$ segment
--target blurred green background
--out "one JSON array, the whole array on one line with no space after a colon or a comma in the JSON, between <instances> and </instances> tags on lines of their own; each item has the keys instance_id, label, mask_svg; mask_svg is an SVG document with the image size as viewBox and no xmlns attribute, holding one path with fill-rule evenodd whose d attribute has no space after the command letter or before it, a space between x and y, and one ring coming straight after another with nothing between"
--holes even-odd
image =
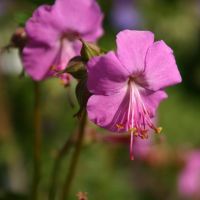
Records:
<instances>
[{"instance_id":1,"label":"blurred green background","mask_svg":"<svg viewBox=\"0 0 200 200\"><path fill-rule=\"evenodd\" d=\"M124 28L148 30L154 32L157 40L163 39L174 51L183 79L183 84L168 89L169 98L160 105L158 116L159 123L163 128L162 138L172 154L178 151L183 155L186 150L200 148L200 33L200 1L195 0L98 0L105 14L104 26L105 34L99 43L102 48L107 50L115 48L115 34ZM89 138L84 145L71 193L71 199L76 199L76 192L83 191L88 193L89 200L162 200L174 200L183 199L177 193L177 179L180 167L172 164L159 167L149 166L140 160L130 161L129 157L128 146L112 144L94 141ZM9 53L2 53L0 57L0 199L27 199L30 188L30 182L32 178L33 150L33 130L32 126L33 112L33 82L28 78L19 79L21 66L17 50L10 50ZM73 109L69 103L69 96L66 88L62 87L58 80L51 79L42 83L42 99L43 135L42 158L42 180L40 186L40 199L46 199L55 152L62 146L69 135L76 132L77 122L73 115L77 110L77 105ZM23 24L37 6L46 3L53 3L53 1L43 0L0 0L0 47L7 45L12 34L18 26ZM69 154L63 163L59 178L59 189L62 184L68 168ZM96 129L100 134L104 134L101 129ZM75 101L73 91L70 97ZM92 124L93 129L97 128Z\"/></svg>"}]
</instances>

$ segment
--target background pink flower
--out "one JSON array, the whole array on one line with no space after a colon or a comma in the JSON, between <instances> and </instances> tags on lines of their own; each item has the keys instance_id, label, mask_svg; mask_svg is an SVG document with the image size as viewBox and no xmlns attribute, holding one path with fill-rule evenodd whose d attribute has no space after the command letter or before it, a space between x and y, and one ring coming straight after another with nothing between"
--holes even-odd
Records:
<instances>
[{"instance_id":1,"label":"background pink flower","mask_svg":"<svg viewBox=\"0 0 200 200\"><path fill-rule=\"evenodd\" d=\"M23 51L23 62L26 72L35 80L41 80L49 76L55 75L55 72L61 70L65 68L69 60L80 53L81 44L78 39L81 38L88 41L94 42L103 34L102 23L103 15L98 5L95 0L56 0L55 4L51 6L49 5L45 5L41 6L34 12L32 17L28 21L25 28L27 33L28 38L28 42L26 46Z\"/></svg>"},{"instance_id":2,"label":"background pink flower","mask_svg":"<svg viewBox=\"0 0 200 200\"><path fill-rule=\"evenodd\" d=\"M180 195L187 198L193 198L200 199L200 151L196 151L192 152L187 155L185 166L179 176L178 183L178 187Z\"/></svg>"}]
</instances>

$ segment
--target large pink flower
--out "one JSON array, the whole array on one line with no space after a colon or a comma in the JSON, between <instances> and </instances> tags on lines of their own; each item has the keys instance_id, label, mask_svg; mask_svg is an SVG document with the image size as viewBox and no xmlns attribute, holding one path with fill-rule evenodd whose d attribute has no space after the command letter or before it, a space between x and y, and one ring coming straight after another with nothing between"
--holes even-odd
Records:
<instances>
[{"instance_id":1,"label":"large pink flower","mask_svg":"<svg viewBox=\"0 0 200 200\"><path fill-rule=\"evenodd\" d=\"M178 183L179 192L181 196L188 198L200 199L200 151L195 151L190 153L187 155L186 162L184 169L181 172L179 176Z\"/></svg>"},{"instance_id":2,"label":"large pink flower","mask_svg":"<svg viewBox=\"0 0 200 200\"><path fill-rule=\"evenodd\" d=\"M88 99L87 109L89 117L94 123L111 131L120 132L129 131L131 134L131 141L130 146L131 156L133 159L132 148L134 135L143 138L148 138L147 132L152 129L159 133L160 130L154 126L152 119L155 115L155 112L160 102L167 97L166 93L163 90L165 87L176 84L181 82L181 77L178 70L172 50L162 41L154 42L154 36L151 32L145 31L134 31L126 30L121 32L117 36L117 52L110 52L102 56L96 57L89 61L87 68L88 70L88 89L93 95Z\"/></svg>"},{"instance_id":3,"label":"large pink flower","mask_svg":"<svg viewBox=\"0 0 200 200\"><path fill-rule=\"evenodd\" d=\"M80 53L81 44L78 39L81 38L88 41L94 42L103 34L102 23L103 15L98 5L95 0L56 0L55 4L51 6L49 5L45 5L41 6L35 11L33 15L28 21L25 28L28 38L28 43L24 49L22 58L25 69L28 74L35 80L41 80L49 76L53 75L55 71L61 70L65 68L69 60Z\"/></svg>"}]
</instances>

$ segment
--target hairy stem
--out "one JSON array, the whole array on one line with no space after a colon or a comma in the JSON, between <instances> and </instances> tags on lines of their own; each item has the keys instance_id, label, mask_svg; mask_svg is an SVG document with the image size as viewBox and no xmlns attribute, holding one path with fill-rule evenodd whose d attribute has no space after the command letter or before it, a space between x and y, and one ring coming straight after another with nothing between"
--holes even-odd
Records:
<instances>
[{"instance_id":1,"label":"hairy stem","mask_svg":"<svg viewBox=\"0 0 200 200\"><path fill-rule=\"evenodd\" d=\"M40 95L40 87L39 83L35 82L34 83L34 124L33 122L34 128L34 162L33 175L32 192L31 199L36 200L38 199L38 191L40 179L41 155L41 142L42 138L41 129L41 120Z\"/></svg>"},{"instance_id":2,"label":"hairy stem","mask_svg":"<svg viewBox=\"0 0 200 200\"><path fill-rule=\"evenodd\" d=\"M57 156L56 154L55 162L54 164L52 173L50 183L49 197L47 198L50 200L54 200L56 196L57 185L58 175L62 161L69 151L71 146L72 146L73 141L71 140L73 140L72 135L67 139L67 140L62 148L59 150Z\"/></svg>"},{"instance_id":3,"label":"hairy stem","mask_svg":"<svg viewBox=\"0 0 200 200\"><path fill-rule=\"evenodd\" d=\"M61 200L67 200L69 196L70 189L72 184L72 182L74 178L77 166L78 161L80 154L85 130L87 118L86 111L84 111L82 116L80 120L80 122L78 136L75 146L75 149L73 154L72 157L70 164L68 173L65 180L61 196Z\"/></svg>"}]
</instances>

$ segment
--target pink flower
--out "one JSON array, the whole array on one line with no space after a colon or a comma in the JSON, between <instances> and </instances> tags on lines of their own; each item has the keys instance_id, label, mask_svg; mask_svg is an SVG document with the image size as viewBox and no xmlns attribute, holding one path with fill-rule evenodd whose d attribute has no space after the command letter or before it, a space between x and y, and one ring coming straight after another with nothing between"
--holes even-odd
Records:
<instances>
[{"instance_id":1,"label":"pink flower","mask_svg":"<svg viewBox=\"0 0 200 200\"><path fill-rule=\"evenodd\" d=\"M188 198L193 198L200 199L200 151L193 151L195 152L191 152L187 157L185 166L179 176L178 183L179 192L181 195L182 196Z\"/></svg>"},{"instance_id":2,"label":"pink flower","mask_svg":"<svg viewBox=\"0 0 200 200\"><path fill-rule=\"evenodd\" d=\"M117 36L117 52L112 51L102 56L96 57L89 61L87 68L88 70L88 89L93 95L88 99L87 109L89 117L94 123L111 131L118 132L122 132L127 131L131 133L131 140L130 145L131 159L133 159L133 140L134 136L138 136L141 138L148 138L148 130L152 129L157 132L160 132L160 128L156 128L151 120L155 116L155 112L160 102L167 97L166 93L163 90L165 87L176 84L181 82L181 77L178 70L172 50L162 41L154 42L154 37L153 33L146 31L134 31L127 30L120 32Z\"/></svg>"},{"instance_id":3,"label":"pink flower","mask_svg":"<svg viewBox=\"0 0 200 200\"><path fill-rule=\"evenodd\" d=\"M34 12L32 17L28 21L25 29L27 33L28 39L28 43L24 49L22 58L24 66L26 71L33 79L38 81L50 76L55 75L55 72L61 70L65 68L69 60L80 53L81 44L78 39L81 38L90 42L94 42L103 34L102 23L103 15L97 3L93 0L56 0L55 4L51 6L49 5L45 5L41 6Z\"/></svg>"}]
</instances>

